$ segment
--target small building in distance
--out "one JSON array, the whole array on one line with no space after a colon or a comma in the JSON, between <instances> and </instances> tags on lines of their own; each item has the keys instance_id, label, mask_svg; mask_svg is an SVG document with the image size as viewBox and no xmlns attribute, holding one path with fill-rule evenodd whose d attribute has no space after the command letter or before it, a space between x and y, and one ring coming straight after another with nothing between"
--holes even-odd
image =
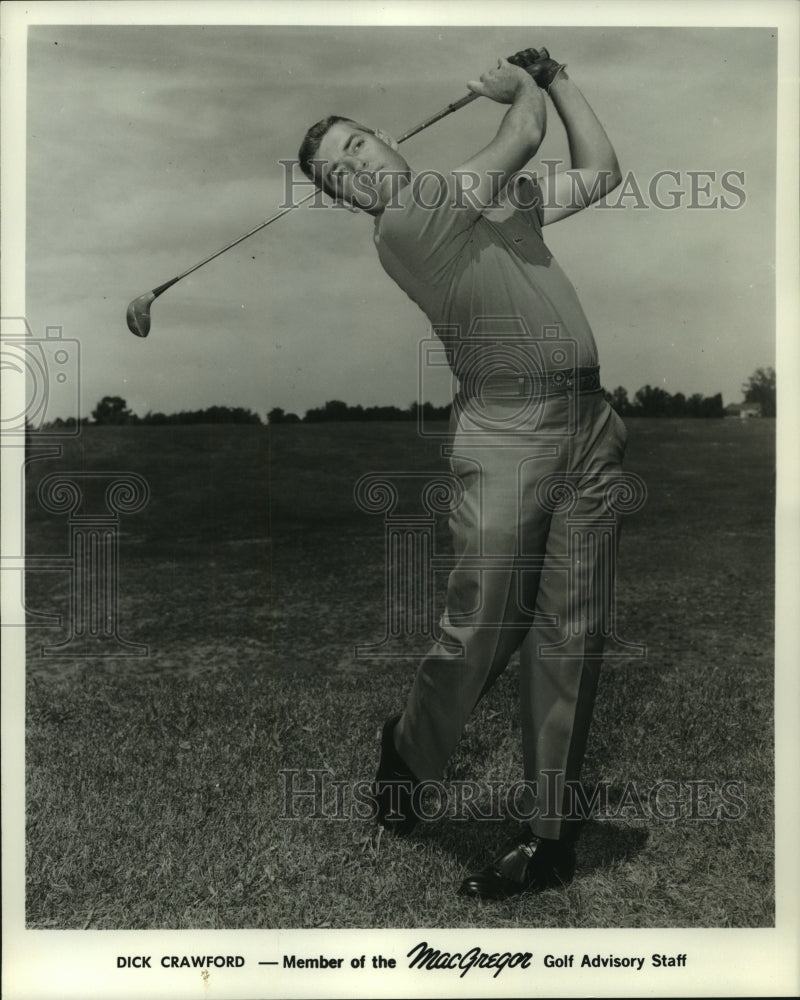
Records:
<instances>
[{"instance_id":1,"label":"small building in distance","mask_svg":"<svg viewBox=\"0 0 800 1000\"><path fill-rule=\"evenodd\" d=\"M724 408L724 413L726 417L733 416L737 416L741 419L747 419L753 417L762 417L762 407L760 402L742 402L730 404Z\"/></svg>"}]
</instances>

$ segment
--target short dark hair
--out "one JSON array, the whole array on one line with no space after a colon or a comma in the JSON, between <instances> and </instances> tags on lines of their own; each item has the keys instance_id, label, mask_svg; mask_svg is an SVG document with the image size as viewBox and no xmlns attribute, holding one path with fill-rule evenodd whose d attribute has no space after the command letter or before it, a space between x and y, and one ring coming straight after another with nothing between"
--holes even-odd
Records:
<instances>
[{"instance_id":1,"label":"short dark hair","mask_svg":"<svg viewBox=\"0 0 800 1000\"><path fill-rule=\"evenodd\" d=\"M298 154L299 165L306 177L312 180L316 186L335 198L335 192L331 191L324 183L321 177L315 174L312 167L312 162L316 159L321 141L333 125L343 122L354 126L367 133L374 134L373 130L366 127L348 117L337 115L331 115L310 126L301 144Z\"/></svg>"}]
</instances>

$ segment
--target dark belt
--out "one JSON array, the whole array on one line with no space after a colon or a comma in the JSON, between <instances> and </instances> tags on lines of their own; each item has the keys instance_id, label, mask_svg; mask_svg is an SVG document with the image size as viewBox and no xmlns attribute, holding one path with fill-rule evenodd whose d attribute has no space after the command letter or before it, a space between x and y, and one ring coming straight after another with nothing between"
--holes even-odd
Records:
<instances>
[{"instance_id":1,"label":"dark belt","mask_svg":"<svg viewBox=\"0 0 800 1000\"><path fill-rule=\"evenodd\" d=\"M483 379L467 379L460 383L462 392L466 397L489 398L539 398L572 393L584 394L600 392L602 388L599 375L599 366L565 369L533 375L529 374L516 375L512 374L490 375Z\"/></svg>"}]
</instances>

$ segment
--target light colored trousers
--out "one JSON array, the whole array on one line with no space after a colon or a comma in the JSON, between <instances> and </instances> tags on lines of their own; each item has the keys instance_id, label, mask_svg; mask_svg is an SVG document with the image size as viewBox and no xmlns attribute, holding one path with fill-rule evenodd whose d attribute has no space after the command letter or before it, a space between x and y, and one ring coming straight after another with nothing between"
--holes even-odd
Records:
<instances>
[{"instance_id":1,"label":"light colored trousers","mask_svg":"<svg viewBox=\"0 0 800 1000\"><path fill-rule=\"evenodd\" d=\"M578 781L592 715L613 587L619 521L608 506L606 488L620 470L627 436L623 422L600 393L553 396L522 413L520 399L472 401L457 397L452 424L454 434L451 468L464 485L464 499L454 507L450 519L456 564L449 577L446 609L440 621L440 635L420 665L395 735L398 751L419 780L440 779L471 712L519 648L520 654L520 704L524 776L532 791L524 808L534 834L554 838L564 835L564 785Z\"/></svg>"}]
</instances>

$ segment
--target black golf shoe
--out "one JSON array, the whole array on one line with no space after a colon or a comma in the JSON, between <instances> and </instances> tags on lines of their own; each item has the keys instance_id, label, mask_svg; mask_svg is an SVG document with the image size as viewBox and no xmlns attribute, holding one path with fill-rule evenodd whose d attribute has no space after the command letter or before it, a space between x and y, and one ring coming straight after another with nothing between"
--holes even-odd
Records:
<instances>
[{"instance_id":1,"label":"black golf shoe","mask_svg":"<svg viewBox=\"0 0 800 1000\"><path fill-rule=\"evenodd\" d=\"M509 843L505 850L484 868L468 876L461 884L457 894L479 899L503 900L525 892L536 892L551 887L568 884L572 880L575 869L575 840L551 840L537 837L529 831L523 831L520 837Z\"/></svg>"},{"instance_id":2,"label":"black golf shoe","mask_svg":"<svg viewBox=\"0 0 800 1000\"><path fill-rule=\"evenodd\" d=\"M388 831L401 836L409 834L416 825L418 818L413 809L413 793L419 782L395 748L393 736L400 714L391 717L385 722L382 733L379 765L373 787L373 795L377 805L377 822Z\"/></svg>"}]
</instances>

